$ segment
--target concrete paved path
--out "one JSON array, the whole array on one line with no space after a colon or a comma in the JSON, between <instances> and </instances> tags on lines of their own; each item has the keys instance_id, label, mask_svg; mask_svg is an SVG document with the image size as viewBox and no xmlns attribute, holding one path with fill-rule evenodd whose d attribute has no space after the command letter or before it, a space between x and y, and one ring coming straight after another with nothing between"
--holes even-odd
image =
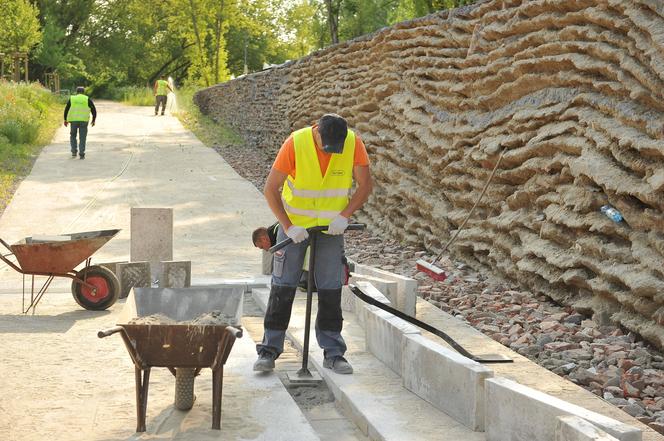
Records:
<instances>
[{"instance_id":1,"label":"concrete paved path","mask_svg":"<svg viewBox=\"0 0 664 441\"><path fill-rule=\"evenodd\" d=\"M45 148L36 162L31 174L24 180L0 220L0 237L10 243L29 235L42 234L56 234L114 228L121 228L122 232L94 256L96 261L129 260L130 207L171 207L174 211L174 260L192 260L192 276L237 278L260 274L260 255L252 246L250 235L255 226L272 224L273 218L262 196L251 183L240 177L217 153L203 145L172 116L152 116L150 108L125 106L116 103L100 102L98 106L99 115L97 125L89 129L85 160L71 159L68 129L63 127L56 133L53 143ZM14 288L21 278L3 265L0 269L0 289Z\"/></svg>"},{"instance_id":2,"label":"concrete paved path","mask_svg":"<svg viewBox=\"0 0 664 441\"><path fill-rule=\"evenodd\" d=\"M221 432L211 431L211 381L208 369L196 380L197 400L191 412L179 412L172 409L174 380L166 369L153 369L150 385L146 435L136 435L133 366L119 336L98 340L95 331L115 324L123 302L102 313L82 310L71 297L69 281L60 281L47 293L35 316L21 315L21 276L0 264L0 392L0 439L13 441L50 440L127 440L131 439L232 440L314 440L318 438L298 408L276 377L259 377L250 372L255 356L251 335L245 335L234 348L226 368ZM174 259L191 260L194 280L245 277L260 274L260 254L251 246L250 233L256 227L273 221L260 193L248 182L238 176L218 154L204 146L173 117L151 117L151 109L100 102L98 125L89 131L87 159L70 159L67 128L59 129L53 143L46 147L0 220L0 237L11 243L28 235L65 233L121 227L122 232L95 255L93 261L128 260L130 207L174 207Z\"/></svg>"}]
</instances>

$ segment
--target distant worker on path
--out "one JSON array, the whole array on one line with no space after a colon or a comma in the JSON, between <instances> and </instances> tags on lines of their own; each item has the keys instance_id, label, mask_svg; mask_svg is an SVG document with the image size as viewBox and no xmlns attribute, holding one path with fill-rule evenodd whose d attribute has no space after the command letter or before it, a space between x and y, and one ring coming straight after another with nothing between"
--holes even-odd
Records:
<instances>
[{"instance_id":1,"label":"distant worker on path","mask_svg":"<svg viewBox=\"0 0 664 441\"><path fill-rule=\"evenodd\" d=\"M328 226L327 234L319 234L316 245L316 261L313 269L318 295L318 311L315 328L318 344L324 351L323 366L339 374L351 374L354 369L344 357L347 347L341 335L342 325L341 294L344 277L344 241L343 234L349 223L350 216L366 202L372 190L372 182L366 149L359 136L347 128L346 120L335 114L326 114L313 126L295 131L284 143L279 151L266 182L264 192L267 202L280 224L277 235L277 243L291 237L293 243L274 253L271 289L264 321L264 336L261 344L257 345L258 358L254 365L254 370L268 372L274 369L276 359L282 352L296 290L301 274L308 242L308 228L316 226ZM355 192L349 198L354 176L357 186Z\"/></svg>"},{"instance_id":2,"label":"distant worker on path","mask_svg":"<svg viewBox=\"0 0 664 441\"><path fill-rule=\"evenodd\" d=\"M90 120L90 114L92 118L91 126L95 126L97 114L95 106L92 100L84 94L84 87L77 87L75 95L71 95L64 110L64 126L70 125L70 141L72 158L75 158L79 154L81 160L85 159L86 143L88 124ZM77 146L77 131L79 140Z\"/></svg>"},{"instance_id":3,"label":"distant worker on path","mask_svg":"<svg viewBox=\"0 0 664 441\"><path fill-rule=\"evenodd\" d=\"M167 99L168 91L174 92L173 90L167 80L166 80L164 75L161 75L158 80L154 84L155 106L155 116L157 116L159 112L159 107L161 103L161 115L164 115L165 109L167 103Z\"/></svg>"}]
</instances>

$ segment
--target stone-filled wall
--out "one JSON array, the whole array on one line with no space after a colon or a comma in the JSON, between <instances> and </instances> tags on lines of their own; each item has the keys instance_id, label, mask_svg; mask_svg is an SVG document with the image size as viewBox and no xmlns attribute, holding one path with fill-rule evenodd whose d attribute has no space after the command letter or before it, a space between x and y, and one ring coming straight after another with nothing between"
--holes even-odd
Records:
<instances>
[{"instance_id":1,"label":"stone-filled wall","mask_svg":"<svg viewBox=\"0 0 664 441\"><path fill-rule=\"evenodd\" d=\"M664 56L664 1L652 0L495 0L398 24L362 38L328 48L289 64L204 90L196 96L203 110L233 124L255 147L276 149L292 129L300 128L326 112L335 111L345 116L367 144L377 187L363 214L374 229L438 250L461 223L478 196L503 149L507 150L487 193L451 251L472 265L481 265L556 300L596 314L601 320L612 319L664 347ZM612 204L624 214L625 222L615 223L599 212L603 204Z\"/></svg>"}]
</instances>

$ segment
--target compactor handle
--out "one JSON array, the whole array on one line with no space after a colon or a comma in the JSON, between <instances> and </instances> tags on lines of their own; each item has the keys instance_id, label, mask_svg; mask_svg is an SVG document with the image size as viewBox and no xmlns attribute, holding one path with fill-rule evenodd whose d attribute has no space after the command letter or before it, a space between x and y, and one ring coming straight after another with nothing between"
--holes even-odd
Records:
<instances>
[{"instance_id":1,"label":"compactor handle","mask_svg":"<svg viewBox=\"0 0 664 441\"><path fill-rule=\"evenodd\" d=\"M278 251L292 243L292 238L288 238L276 244L268 250L271 253ZM347 226L346 231L358 231L366 229L366 224L360 223L354 223ZM327 231L328 227L326 226L317 226L306 229L309 233L322 232Z\"/></svg>"}]
</instances>

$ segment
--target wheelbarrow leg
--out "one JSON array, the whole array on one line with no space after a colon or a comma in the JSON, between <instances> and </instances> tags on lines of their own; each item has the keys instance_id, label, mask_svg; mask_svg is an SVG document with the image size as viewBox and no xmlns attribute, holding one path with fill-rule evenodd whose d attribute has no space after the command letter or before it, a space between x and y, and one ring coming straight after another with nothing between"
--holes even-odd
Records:
<instances>
[{"instance_id":1,"label":"wheelbarrow leg","mask_svg":"<svg viewBox=\"0 0 664 441\"><path fill-rule=\"evenodd\" d=\"M146 412L150 370L150 366L143 370L135 366L136 395L137 413L137 427L136 432L146 432ZM144 376L140 376L142 372Z\"/></svg>"},{"instance_id":2,"label":"wheelbarrow leg","mask_svg":"<svg viewBox=\"0 0 664 441\"><path fill-rule=\"evenodd\" d=\"M213 370L213 418L212 429L220 430L221 426L221 415L222 399L223 377L223 365L217 369Z\"/></svg>"}]
</instances>

